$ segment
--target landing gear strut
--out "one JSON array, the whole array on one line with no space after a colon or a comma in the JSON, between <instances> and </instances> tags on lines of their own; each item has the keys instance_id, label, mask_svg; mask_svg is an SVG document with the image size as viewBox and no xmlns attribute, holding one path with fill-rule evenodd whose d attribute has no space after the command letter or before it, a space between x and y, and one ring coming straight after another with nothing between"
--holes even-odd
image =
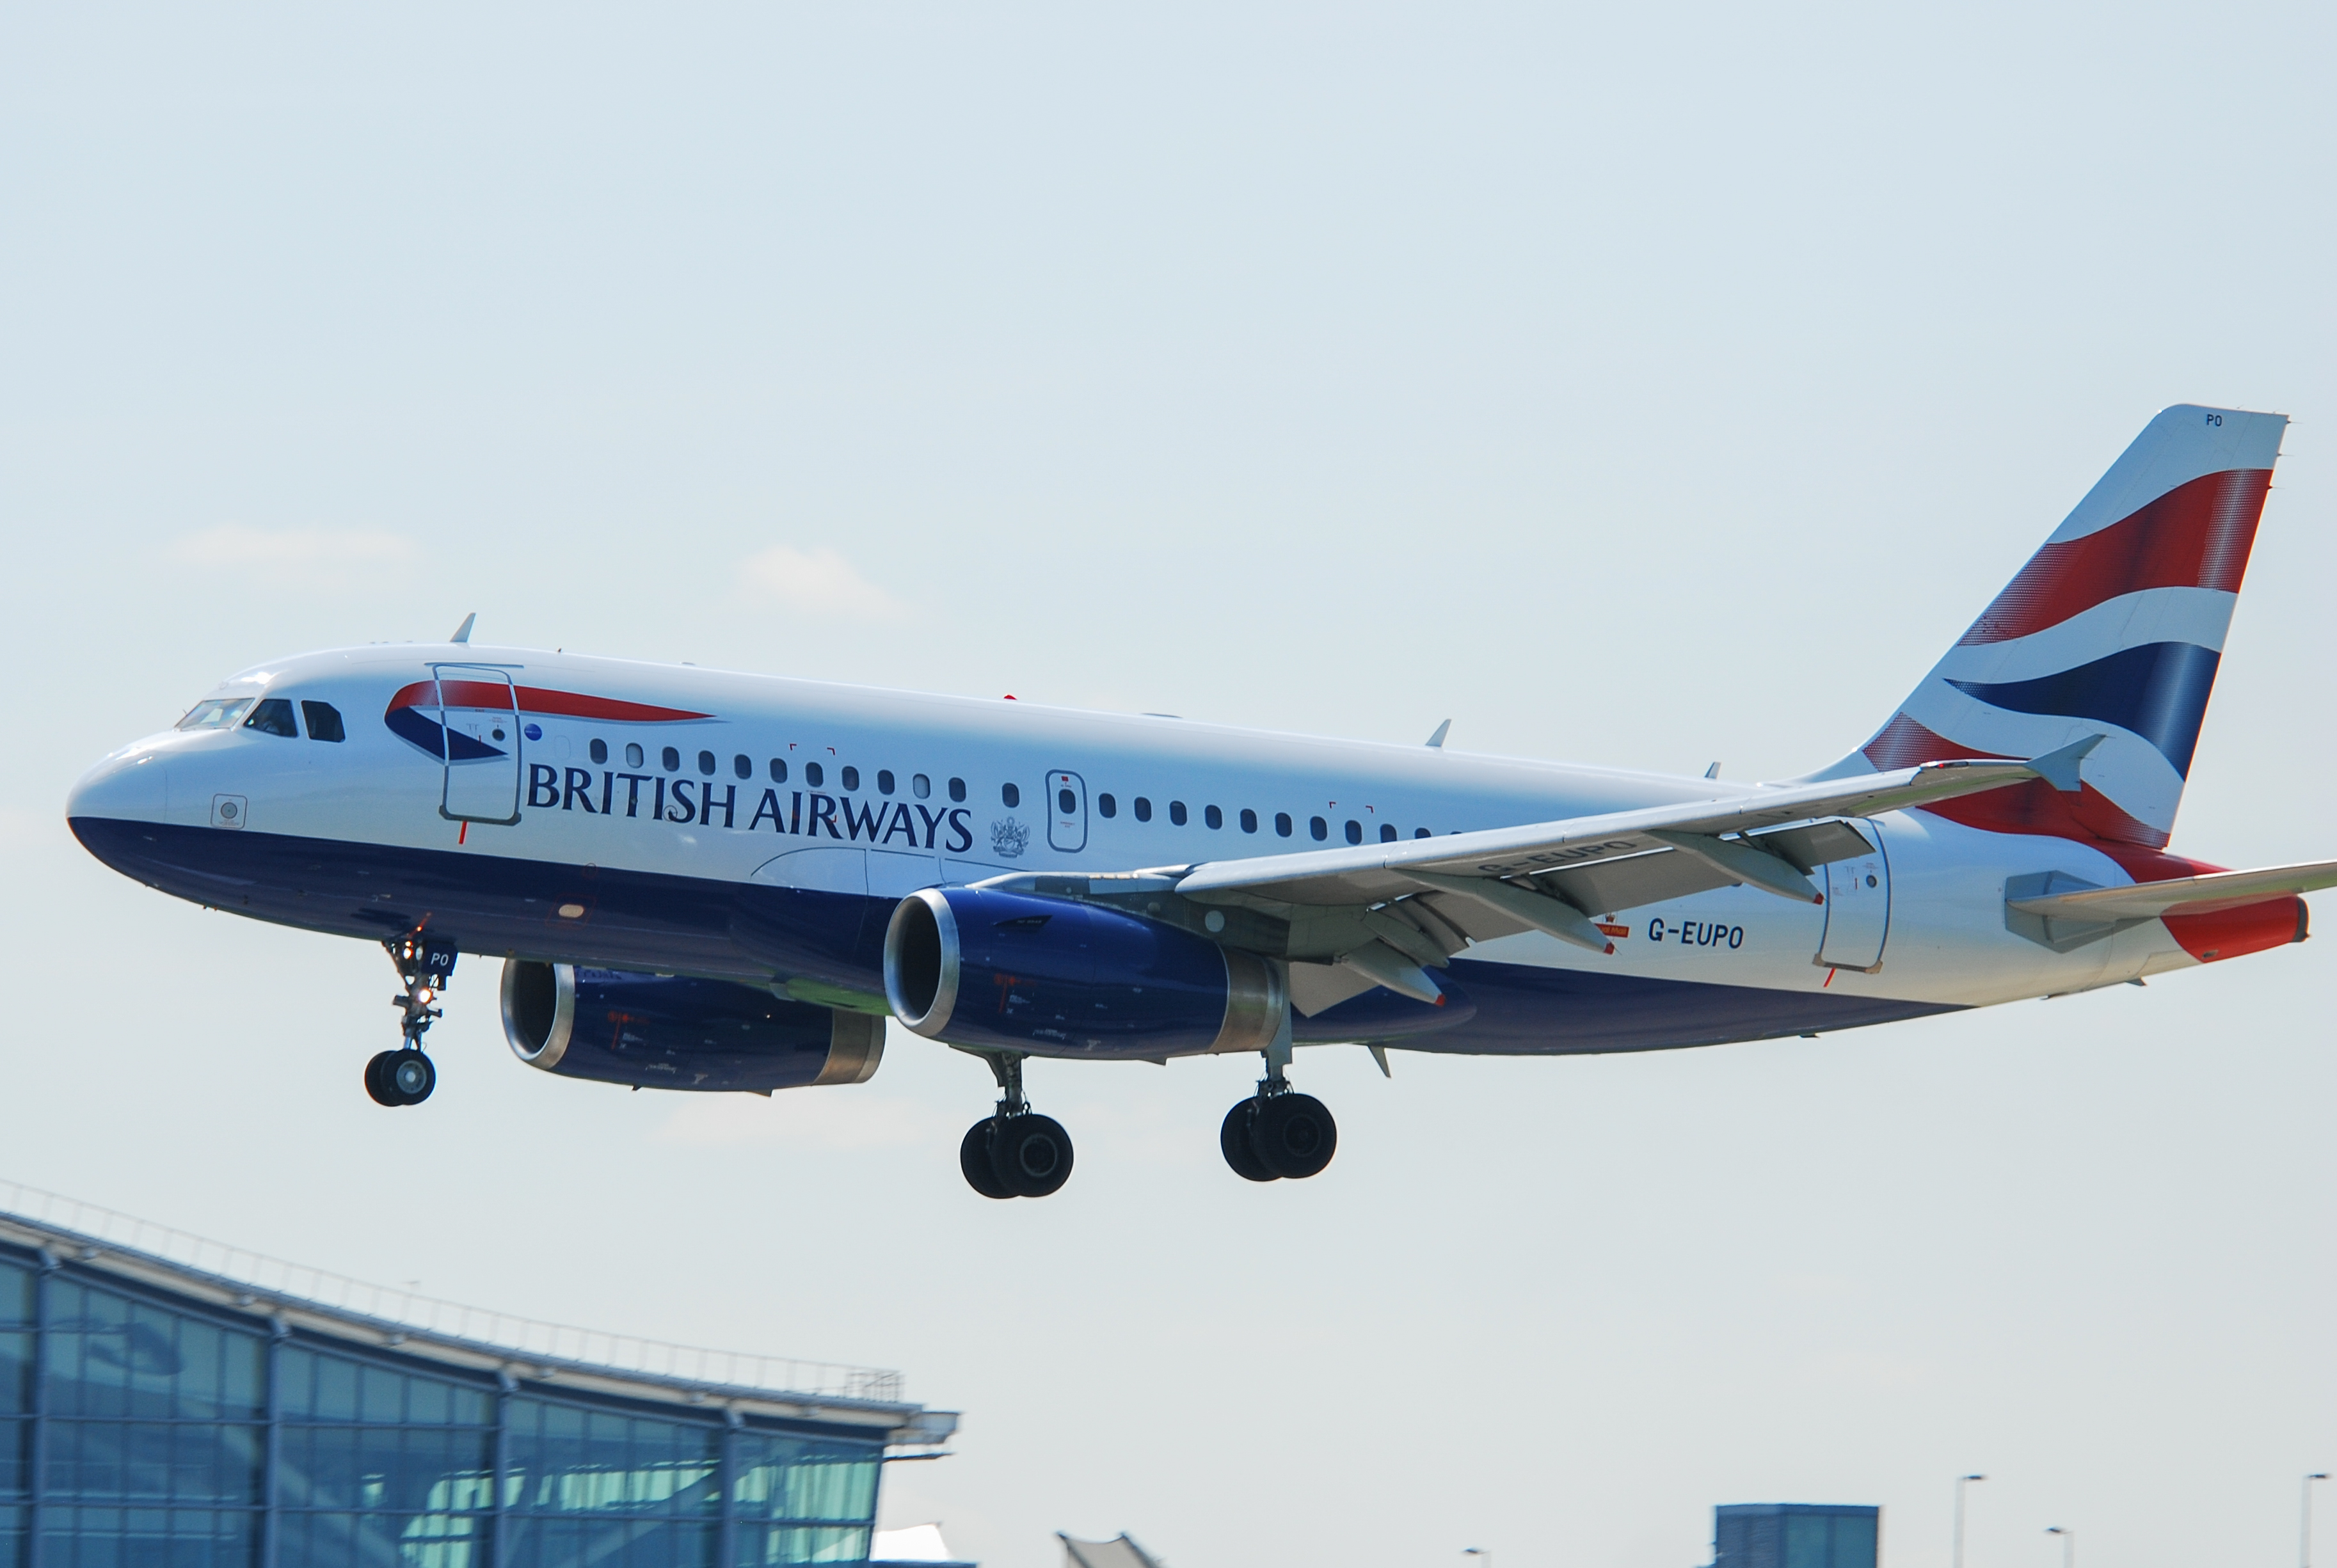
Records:
<instances>
[{"instance_id":1,"label":"landing gear strut","mask_svg":"<svg viewBox=\"0 0 2337 1568\"><path fill-rule=\"evenodd\" d=\"M1074 1156L1070 1138L1059 1122L1031 1111L1022 1090L1022 1053L983 1052L998 1083L1001 1096L994 1115L969 1128L960 1146L961 1169L969 1185L984 1198L1043 1197L1060 1189L1071 1174Z\"/></svg>"},{"instance_id":2,"label":"landing gear strut","mask_svg":"<svg viewBox=\"0 0 2337 1568\"><path fill-rule=\"evenodd\" d=\"M435 1086L435 1067L422 1048L422 1037L444 1010L431 1005L448 981L457 957L452 943L412 935L386 941L384 946L400 975L404 989L389 1000L401 1010L402 1047L377 1054L367 1062L363 1077L368 1095L381 1105L396 1107L417 1105L428 1098Z\"/></svg>"},{"instance_id":3,"label":"landing gear strut","mask_svg":"<svg viewBox=\"0 0 2337 1568\"><path fill-rule=\"evenodd\" d=\"M1305 1179L1325 1169L1335 1152L1337 1138L1335 1118L1319 1099L1293 1090L1286 1076L1288 1051L1286 1035L1266 1052L1266 1071L1254 1096L1234 1105L1221 1125L1220 1147L1228 1166L1246 1180L1262 1183L1280 1179Z\"/></svg>"}]
</instances>

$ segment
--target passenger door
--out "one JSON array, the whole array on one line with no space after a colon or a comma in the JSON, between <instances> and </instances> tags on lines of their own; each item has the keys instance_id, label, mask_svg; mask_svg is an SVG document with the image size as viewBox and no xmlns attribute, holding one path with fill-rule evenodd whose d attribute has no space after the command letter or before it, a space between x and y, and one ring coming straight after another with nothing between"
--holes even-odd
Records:
<instances>
[{"instance_id":1,"label":"passenger door","mask_svg":"<svg viewBox=\"0 0 2337 1568\"><path fill-rule=\"evenodd\" d=\"M522 774L522 734L513 683L507 672L488 667L444 665L435 667L440 721L446 744L442 814L448 819L508 824L519 821L519 795Z\"/></svg>"},{"instance_id":2,"label":"passenger door","mask_svg":"<svg viewBox=\"0 0 2337 1568\"><path fill-rule=\"evenodd\" d=\"M1889 870L1879 831L1871 822L1854 821L1846 823L1866 841L1870 852L1826 864L1826 924L1816 962L1827 967L1873 972L1880 968L1887 935L1890 903Z\"/></svg>"},{"instance_id":3,"label":"passenger door","mask_svg":"<svg viewBox=\"0 0 2337 1568\"><path fill-rule=\"evenodd\" d=\"M1047 774L1047 801L1050 846L1061 852L1076 852L1084 849L1086 833L1086 796L1083 778L1073 773L1056 771Z\"/></svg>"}]
</instances>

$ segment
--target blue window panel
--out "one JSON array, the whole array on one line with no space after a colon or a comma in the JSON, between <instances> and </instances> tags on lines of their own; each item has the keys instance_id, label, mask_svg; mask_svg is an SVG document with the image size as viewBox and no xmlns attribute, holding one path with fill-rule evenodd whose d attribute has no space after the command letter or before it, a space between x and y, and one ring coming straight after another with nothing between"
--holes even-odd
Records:
<instances>
[{"instance_id":1,"label":"blue window panel","mask_svg":"<svg viewBox=\"0 0 2337 1568\"><path fill-rule=\"evenodd\" d=\"M680 1515L714 1514L720 1502L716 1478L720 1433L712 1427L674 1423L524 1398L507 1401L507 1500L512 1507L529 1513Z\"/></svg>"},{"instance_id":2,"label":"blue window panel","mask_svg":"<svg viewBox=\"0 0 2337 1568\"><path fill-rule=\"evenodd\" d=\"M42 1526L43 1568L252 1568L259 1546L259 1515L249 1511L71 1505L51 1503L44 1505Z\"/></svg>"},{"instance_id":3,"label":"blue window panel","mask_svg":"<svg viewBox=\"0 0 2337 1568\"><path fill-rule=\"evenodd\" d=\"M0 1331L0 1415L30 1410L32 1395L31 1361L33 1340L32 1334L22 1331Z\"/></svg>"},{"instance_id":4,"label":"blue window panel","mask_svg":"<svg viewBox=\"0 0 2337 1568\"><path fill-rule=\"evenodd\" d=\"M35 1310L35 1275L33 1270L5 1260L0 1260L0 1324L29 1324L34 1321Z\"/></svg>"},{"instance_id":5,"label":"blue window panel","mask_svg":"<svg viewBox=\"0 0 2337 1568\"><path fill-rule=\"evenodd\" d=\"M43 1368L49 1412L61 1416L197 1419L254 1418L262 1412L264 1357L260 1339L70 1281L55 1281Z\"/></svg>"},{"instance_id":6,"label":"blue window panel","mask_svg":"<svg viewBox=\"0 0 2337 1568\"><path fill-rule=\"evenodd\" d=\"M262 1429L253 1426L54 1419L48 1423L43 1491L47 1495L128 1504L185 1504L253 1505L261 1501L264 1448Z\"/></svg>"},{"instance_id":7,"label":"blue window panel","mask_svg":"<svg viewBox=\"0 0 2337 1568\"><path fill-rule=\"evenodd\" d=\"M587 1562L598 1568L715 1568L719 1553L719 1526L700 1521L513 1515L504 1520L496 1568L569 1568Z\"/></svg>"}]
</instances>

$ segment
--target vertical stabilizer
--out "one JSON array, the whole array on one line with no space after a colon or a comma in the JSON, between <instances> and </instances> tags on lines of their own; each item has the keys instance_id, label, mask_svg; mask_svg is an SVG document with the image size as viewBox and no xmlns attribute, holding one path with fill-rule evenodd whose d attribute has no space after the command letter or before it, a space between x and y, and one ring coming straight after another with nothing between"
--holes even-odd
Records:
<instances>
[{"instance_id":1,"label":"vertical stabilizer","mask_svg":"<svg viewBox=\"0 0 2337 1568\"><path fill-rule=\"evenodd\" d=\"M1868 744L1818 776L1832 777L1955 757L2036 757L2097 734L2104 737L2082 763L2082 789L2071 794L2034 784L1938 807L1940 814L2000 831L2052 833L2156 849L2168 842L2285 427L2285 416L2180 404L2159 413Z\"/></svg>"}]
</instances>

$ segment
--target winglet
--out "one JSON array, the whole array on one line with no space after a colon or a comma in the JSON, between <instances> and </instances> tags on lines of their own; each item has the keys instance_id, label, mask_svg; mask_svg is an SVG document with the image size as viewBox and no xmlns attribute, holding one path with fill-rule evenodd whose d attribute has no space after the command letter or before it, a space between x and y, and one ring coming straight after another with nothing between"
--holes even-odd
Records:
<instances>
[{"instance_id":1,"label":"winglet","mask_svg":"<svg viewBox=\"0 0 2337 1568\"><path fill-rule=\"evenodd\" d=\"M1452 720L1448 717L1441 722L1425 744L1429 748L1442 748L1451 727Z\"/></svg>"},{"instance_id":2,"label":"winglet","mask_svg":"<svg viewBox=\"0 0 2337 1568\"><path fill-rule=\"evenodd\" d=\"M2026 765L2060 793L2078 793L2080 789L2079 766L2080 761L2107 738L2105 735L2097 733L2031 760Z\"/></svg>"},{"instance_id":3,"label":"winglet","mask_svg":"<svg viewBox=\"0 0 2337 1568\"><path fill-rule=\"evenodd\" d=\"M448 640L455 644L468 644L476 618L476 611L467 615Z\"/></svg>"}]
</instances>

